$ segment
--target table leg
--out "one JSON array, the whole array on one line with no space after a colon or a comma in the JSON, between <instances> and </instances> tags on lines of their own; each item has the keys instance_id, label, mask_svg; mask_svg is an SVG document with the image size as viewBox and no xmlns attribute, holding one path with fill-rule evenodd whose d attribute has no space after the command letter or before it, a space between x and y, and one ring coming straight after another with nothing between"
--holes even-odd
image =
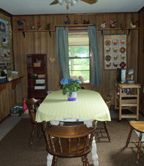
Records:
<instances>
[{"instance_id":1,"label":"table leg","mask_svg":"<svg viewBox=\"0 0 144 166\"><path fill-rule=\"evenodd\" d=\"M52 155L48 153L47 156L47 166L51 166L52 165L53 155Z\"/></svg>"},{"instance_id":2,"label":"table leg","mask_svg":"<svg viewBox=\"0 0 144 166\"><path fill-rule=\"evenodd\" d=\"M97 147L95 138L93 138L92 145L92 161L94 166L99 166L98 156L97 151Z\"/></svg>"}]
</instances>

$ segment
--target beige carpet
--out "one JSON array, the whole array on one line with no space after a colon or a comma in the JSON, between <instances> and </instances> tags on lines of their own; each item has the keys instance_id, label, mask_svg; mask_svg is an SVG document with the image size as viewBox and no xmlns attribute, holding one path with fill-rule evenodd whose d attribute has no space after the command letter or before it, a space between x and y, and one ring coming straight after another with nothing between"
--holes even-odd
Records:
<instances>
[{"instance_id":1,"label":"beige carpet","mask_svg":"<svg viewBox=\"0 0 144 166\"><path fill-rule=\"evenodd\" d=\"M40 142L36 139L31 149L28 145L28 140L30 133L31 126L30 121L29 119L22 119L13 130L10 131L0 142L0 166L46 166L46 160L47 154L45 148L45 143L43 138ZM135 166L137 165L135 161L136 157L135 152L135 148L131 148L135 146L133 145L135 144L130 144L130 148L128 148L123 150L127 137L129 131L129 127L127 121L123 120L119 122L117 121L113 121L108 123L108 128L111 138L111 143L107 142L97 142L99 161L99 166ZM71 158L73 159L59 159L57 165L60 166L82 166L81 159L78 158L76 159ZM144 156L142 156L140 161L139 166L143 166L144 164ZM91 161L91 153L89 156L89 161Z\"/></svg>"}]
</instances>

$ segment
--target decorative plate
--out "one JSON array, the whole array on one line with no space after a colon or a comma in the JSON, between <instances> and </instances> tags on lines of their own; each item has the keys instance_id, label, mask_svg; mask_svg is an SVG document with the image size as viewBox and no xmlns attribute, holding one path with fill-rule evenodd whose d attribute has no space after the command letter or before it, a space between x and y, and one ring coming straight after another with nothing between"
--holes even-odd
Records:
<instances>
[{"instance_id":1,"label":"decorative plate","mask_svg":"<svg viewBox=\"0 0 144 166\"><path fill-rule=\"evenodd\" d=\"M123 47L121 47L120 50L121 53L123 53L127 50Z\"/></svg>"}]
</instances>

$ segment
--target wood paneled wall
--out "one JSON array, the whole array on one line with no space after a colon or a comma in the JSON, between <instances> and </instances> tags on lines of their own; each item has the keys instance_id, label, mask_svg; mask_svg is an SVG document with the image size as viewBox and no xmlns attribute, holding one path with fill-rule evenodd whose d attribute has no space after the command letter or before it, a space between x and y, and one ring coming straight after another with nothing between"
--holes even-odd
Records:
<instances>
[{"instance_id":1,"label":"wood paneled wall","mask_svg":"<svg viewBox=\"0 0 144 166\"><path fill-rule=\"evenodd\" d=\"M143 72L144 68L144 8L142 8L139 13L139 29L140 27L139 32L139 50L138 63L139 61L138 68L138 81L144 85L144 76Z\"/></svg>"},{"instance_id":2,"label":"wood paneled wall","mask_svg":"<svg viewBox=\"0 0 144 166\"><path fill-rule=\"evenodd\" d=\"M59 67L56 55L55 46L55 26L63 25L66 19L66 15L33 15L29 16L13 16L12 21L13 19L13 45L14 53L15 69L19 71L23 75L22 86L22 90L20 94L19 92L20 97L27 97L27 71L26 56L27 54L40 53L47 54L47 60L48 90L54 90L59 88L59 82L60 78L59 71ZM137 24L138 20L138 13L112 13L102 14L72 14L68 15L72 25L75 20L81 25L85 19L91 24L95 24L98 30L97 33L99 48L100 61L102 68L102 84L96 89L104 96L111 95L113 98L113 93L115 88L116 76L116 70L104 70L103 49L103 34L121 34L126 33L128 37L128 47L127 51L128 57L128 68L134 68L135 72L135 81L137 78L137 70L138 48L138 29L132 30L130 26L131 21ZM116 27L119 29L114 30L114 29L103 31L100 30L100 25L105 21L108 28L110 26L109 22L114 19L118 21ZM24 20L24 26L25 30L29 30L24 32L18 31L18 27L17 22L19 20ZM48 31L44 31L45 26L50 23L51 27L51 37ZM33 27L37 30L32 30Z\"/></svg>"},{"instance_id":3,"label":"wood paneled wall","mask_svg":"<svg viewBox=\"0 0 144 166\"><path fill-rule=\"evenodd\" d=\"M140 96L140 110L144 115L144 73L143 75L144 67L144 6L139 12L139 47L138 51L139 49L138 64L138 82L141 83L142 87L140 93L141 91Z\"/></svg>"}]
</instances>

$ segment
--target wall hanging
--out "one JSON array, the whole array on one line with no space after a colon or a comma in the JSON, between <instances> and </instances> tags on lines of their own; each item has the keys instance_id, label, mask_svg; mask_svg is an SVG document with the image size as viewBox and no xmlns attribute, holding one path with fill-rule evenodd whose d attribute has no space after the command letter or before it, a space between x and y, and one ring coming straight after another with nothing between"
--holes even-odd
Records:
<instances>
[{"instance_id":1,"label":"wall hanging","mask_svg":"<svg viewBox=\"0 0 144 166\"><path fill-rule=\"evenodd\" d=\"M11 43L12 45L11 40L11 24L9 20L2 17L2 15L0 15L0 70L7 69L9 70L12 69L12 59L11 50L12 48Z\"/></svg>"},{"instance_id":2,"label":"wall hanging","mask_svg":"<svg viewBox=\"0 0 144 166\"><path fill-rule=\"evenodd\" d=\"M107 69L113 69L122 68L126 68L127 60L127 38L126 34L121 34L123 35L104 35L104 68Z\"/></svg>"}]
</instances>

